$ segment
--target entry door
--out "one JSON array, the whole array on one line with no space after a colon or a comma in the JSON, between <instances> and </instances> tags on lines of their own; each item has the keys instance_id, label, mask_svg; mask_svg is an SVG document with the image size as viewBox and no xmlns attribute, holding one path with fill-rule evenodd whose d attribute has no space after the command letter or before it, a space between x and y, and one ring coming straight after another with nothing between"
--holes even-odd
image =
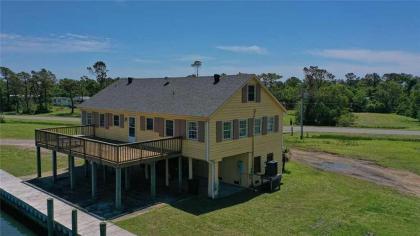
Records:
<instances>
[{"instance_id":1,"label":"entry door","mask_svg":"<svg viewBox=\"0 0 420 236\"><path fill-rule=\"evenodd\" d=\"M128 137L128 141L131 142L135 142L136 140L136 121L135 117L129 117L128 124L128 133L129 131Z\"/></svg>"}]
</instances>

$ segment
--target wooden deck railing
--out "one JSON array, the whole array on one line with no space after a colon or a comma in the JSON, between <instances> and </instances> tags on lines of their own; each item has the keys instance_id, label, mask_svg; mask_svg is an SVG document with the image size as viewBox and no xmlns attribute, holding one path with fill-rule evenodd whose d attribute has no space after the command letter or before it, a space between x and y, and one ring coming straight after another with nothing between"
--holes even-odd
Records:
<instances>
[{"instance_id":1,"label":"wooden deck railing","mask_svg":"<svg viewBox=\"0 0 420 236\"><path fill-rule=\"evenodd\" d=\"M36 145L49 149L83 158L107 162L114 165L119 165L146 159L175 154L180 154L182 150L182 139L179 137L173 137L134 143L127 143L121 144L111 143L95 139L95 126L74 126L72 127L62 127L42 129L35 129L35 135Z\"/></svg>"}]
</instances>

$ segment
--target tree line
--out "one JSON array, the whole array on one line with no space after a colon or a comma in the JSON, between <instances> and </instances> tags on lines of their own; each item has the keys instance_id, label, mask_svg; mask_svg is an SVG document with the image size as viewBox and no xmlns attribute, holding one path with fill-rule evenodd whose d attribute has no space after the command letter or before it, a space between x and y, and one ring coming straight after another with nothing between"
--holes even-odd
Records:
<instances>
[{"instance_id":1,"label":"tree line","mask_svg":"<svg viewBox=\"0 0 420 236\"><path fill-rule=\"evenodd\" d=\"M264 73L259 76L260 80L267 86L277 99L281 102L289 109L296 109L296 122L300 124L300 116L301 106L303 106L304 116L303 123L307 125L334 125L346 126L350 125L354 120L353 112L361 112L394 113L415 118L420 120L420 77L409 74L399 73L388 73L381 76L376 73L371 73L361 77L358 76L353 73L347 73L344 78L338 78L326 70L315 66L311 66L303 68L304 76L303 81L296 77L290 77L283 82L280 80L283 76L273 73Z\"/></svg>"},{"instance_id":2,"label":"tree line","mask_svg":"<svg viewBox=\"0 0 420 236\"><path fill-rule=\"evenodd\" d=\"M391 73L380 75L374 72L361 77L351 73L347 73L344 78L338 78L327 70L314 66L303 68L304 78L291 77L283 81L281 75L274 73L264 73L257 76L280 102L284 104L287 109L296 109L296 123L300 123L300 112L303 105L303 123L309 125L334 125L349 126L354 120L353 112L364 112L395 113L406 116L420 119L420 77L409 74L399 73ZM68 97L72 103L71 107L74 108L74 97L92 96L116 80L109 77L106 63L99 61L87 68L88 73L96 78L92 79L85 75L78 80L66 78L57 81L55 74L45 68L38 71L16 73L5 67L0 67L1 78L0 83L0 112L13 111L26 114L45 113L50 111L50 102L52 97Z\"/></svg>"},{"instance_id":3,"label":"tree line","mask_svg":"<svg viewBox=\"0 0 420 236\"><path fill-rule=\"evenodd\" d=\"M86 96L92 96L111 83L115 79L108 77L106 64L99 60L90 67L86 67L88 72L96 78L92 79L85 75L78 80L66 78L57 81L56 75L52 72L46 69L42 69L38 71L24 72L17 73L6 67L0 67L1 80L0 81L0 112L14 111L17 113L29 114L48 113L50 110L50 102L52 97L68 97L71 102L72 114L74 111L74 100L78 95L82 98Z\"/></svg>"}]
</instances>

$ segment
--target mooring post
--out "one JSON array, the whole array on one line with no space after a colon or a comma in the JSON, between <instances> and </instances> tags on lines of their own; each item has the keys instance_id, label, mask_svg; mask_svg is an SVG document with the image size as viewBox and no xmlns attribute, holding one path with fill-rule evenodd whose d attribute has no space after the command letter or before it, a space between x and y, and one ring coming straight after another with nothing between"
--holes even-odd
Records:
<instances>
[{"instance_id":1,"label":"mooring post","mask_svg":"<svg viewBox=\"0 0 420 236\"><path fill-rule=\"evenodd\" d=\"M72 209L72 236L77 236L78 234L77 235L78 230L77 219L77 211L76 209Z\"/></svg>"},{"instance_id":2,"label":"mooring post","mask_svg":"<svg viewBox=\"0 0 420 236\"><path fill-rule=\"evenodd\" d=\"M52 178L54 184L56 182L57 174L57 153L54 149L52 152Z\"/></svg>"},{"instance_id":3,"label":"mooring post","mask_svg":"<svg viewBox=\"0 0 420 236\"><path fill-rule=\"evenodd\" d=\"M100 236L106 236L106 222L101 222L100 225Z\"/></svg>"},{"instance_id":4,"label":"mooring post","mask_svg":"<svg viewBox=\"0 0 420 236\"><path fill-rule=\"evenodd\" d=\"M40 178L41 176L41 148L40 146L36 146L36 151L37 167L37 177Z\"/></svg>"},{"instance_id":5,"label":"mooring post","mask_svg":"<svg viewBox=\"0 0 420 236\"><path fill-rule=\"evenodd\" d=\"M48 198L47 201L47 222L48 236L53 236L54 232L54 211L53 200L52 198Z\"/></svg>"}]
</instances>

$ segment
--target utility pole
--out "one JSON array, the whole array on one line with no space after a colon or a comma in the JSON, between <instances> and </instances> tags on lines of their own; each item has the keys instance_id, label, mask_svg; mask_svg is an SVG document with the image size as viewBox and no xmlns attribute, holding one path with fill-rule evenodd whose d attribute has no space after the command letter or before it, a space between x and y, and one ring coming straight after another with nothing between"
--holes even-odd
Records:
<instances>
[{"instance_id":1,"label":"utility pole","mask_svg":"<svg viewBox=\"0 0 420 236\"><path fill-rule=\"evenodd\" d=\"M304 115L303 117L304 107L304 88L302 85L301 92L301 103L300 120L301 129L300 136L301 141L303 138L303 119Z\"/></svg>"}]
</instances>

